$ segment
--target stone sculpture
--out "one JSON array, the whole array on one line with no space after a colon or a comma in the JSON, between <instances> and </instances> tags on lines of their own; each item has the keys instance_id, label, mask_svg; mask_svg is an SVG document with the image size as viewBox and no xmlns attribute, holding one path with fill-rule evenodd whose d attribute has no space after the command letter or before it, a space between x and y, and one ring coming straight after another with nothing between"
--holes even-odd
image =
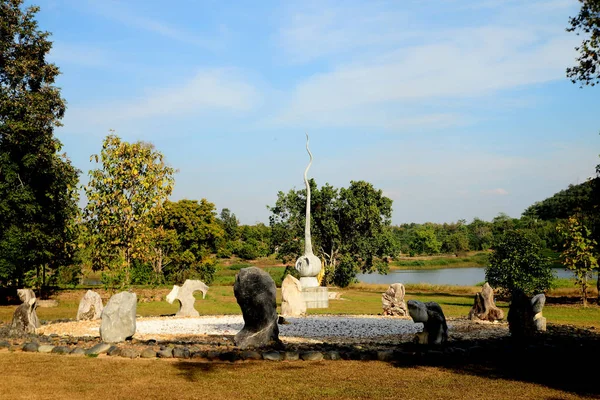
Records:
<instances>
[{"instance_id":1,"label":"stone sculpture","mask_svg":"<svg viewBox=\"0 0 600 400\"><path fill-rule=\"evenodd\" d=\"M495 306L494 299L494 292L490 285L487 282L483 285L481 293L475 294L474 304L468 315L469 320L484 321L489 321L491 322L504 319L504 313L502 310Z\"/></svg>"},{"instance_id":2,"label":"stone sculpture","mask_svg":"<svg viewBox=\"0 0 600 400\"><path fill-rule=\"evenodd\" d=\"M37 306L37 300L34 296L23 303L15 310L9 331L9 336L19 336L27 334L32 334L36 332L36 329L40 327L40 324L35 310Z\"/></svg>"},{"instance_id":3,"label":"stone sculpture","mask_svg":"<svg viewBox=\"0 0 600 400\"><path fill-rule=\"evenodd\" d=\"M33 290L31 289L17 289L17 292L18 296L22 303L29 303L30 298L36 298L36 296Z\"/></svg>"},{"instance_id":4,"label":"stone sculpture","mask_svg":"<svg viewBox=\"0 0 600 400\"><path fill-rule=\"evenodd\" d=\"M199 317L199 312L194 307L195 299L194 292L201 291L204 299L209 288L206 284L199 280L186 280L182 286L174 285L172 291L166 297L167 301L172 304L175 300L179 300L180 307L176 315L178 317Z\"/></svg>"},{"instance_id":5,"label":"stone sculpture","mask_svg":"<svg viewBox=\"0 0 600 400\"><path fill-rule=\"evenodd\" d=\"M424 327L423 331L417 334L415 339L419 344L440 345L446 342L448 337L448 330L446 320L441 307L436 302L428 302L424 303L416 300L409 300L407 304L409 314L415 323L419 322L423 323Z\"/></svg>"},{"instance_id":6,"label":"stone sculpture","mask_svg":"<svg viewBox=\"0 0 600 400\"><path fill-rule=\"evenodd\" d=\"M112 343L121 342L135 334L136 328L136 317L137 297L135 293L127 292L120 292L111 297L104 308L101 316L100 335L103 342Z\"/></svg>"},{"instance_id":7,"label":"stone sculpture","mask_svg":"<svg viewBox=\"0 0 600 400\"><path fill-rule=\"evenodd\" d=\"M76 320L96 320L101 318L103 307L102 299L98 293L91 290L88 290L85 294L80 301L78 308Z\"/></svg>"},{"instance_id":8,"label":"stone sculpture","mask_svg":"<svg viewBox=\"0 0 600 400\"><path fill-rule=\"evenodd\" d=\"M237 275L234 285L234 294L243 314L244 328L234 336L234 343L242 349L250 347L261 347L275 343L279 344L278 316L276 310L276 286L270 275L257 267L242 268Z\"/></svg>"},{"instance_id":9,"label":"stone sculpture","mask_svg":"<svg viewBox=\"0 0 600 400\"><path fill-rule=\"evenodd\" d=\"M509 330L512 337L519 339L532 336L536 333L546 331L546 319L542 315L542 310L546 299L544 294L538 294L531 299L521 291L517 290L511 295L511 302L507 319L509 324Z\"/></svg>"},{"instance_id":10,"label":"stone sculpture","mask_svg":"<svg viewBox=\"0 0 600 400\"><path fill-rule=\"evenodd\" d=\"M301 277L300 282L303 288L320 287L317 277L322 267L320 259L313 253L310 229L310 210L311 196L310 187L307 176L308 171L312 163L313 157L309 149L309 142L308 135L306 135L306 148L310 158L309 163L304 172L304 181L306 188L306 206L305 229L305 247L304 254L297 259L295 267L299 272Z\"/></svg>"},{"instance_id":11,"label":"stone sculpture","mask_svg":"<svg viewBox=\"0 0 600 400\"><path fill-rule=\"evenodd\" d=\"M302 286L299 280L289 274L288 274L283 281L281 287L282 296L281 313L284 316L300 316L306 314L306 303L302 291Z\"/></svg>"},{"instance_id":12,"label":"stone sculpture","mask_svg":"<svg viewBox=\"0 0 600 400\"><path fill-rule=\"evenodd\" d=\"M405 292L405 286L401 283L395 283L390 285L386 292L382 294L383 315L398 316L407 316L408 312L406 304L404 300Z\"/></svg>"}]
</instances>

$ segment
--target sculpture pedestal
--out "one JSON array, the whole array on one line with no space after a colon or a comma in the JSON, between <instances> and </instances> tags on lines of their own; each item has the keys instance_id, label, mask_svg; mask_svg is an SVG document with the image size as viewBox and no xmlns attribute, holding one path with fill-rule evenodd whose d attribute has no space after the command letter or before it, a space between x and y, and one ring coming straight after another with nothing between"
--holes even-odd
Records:
<instances>
[{"instance_id":1,"label":"sculpture pedestal","mask_svg":"<svg viewBox=\"0 0 600 400\"><path fill-rule=\"evenodd\" d=\"M318 281L316 277L301 277L299 280L301 285L303 288L307 288L320 287L319 281Z\"/></svg>"},{"instance_id":2,"label":"sculpture pedestal","mask_svg":"<svg viewBox=\"0 0 600 400\"><path fill-rule=\"evenodd\" d=\"M328 308L329 302L328 287L303 287L302 292L306 305L306 309L313 308Z\"/></svg>"}]
</instances>

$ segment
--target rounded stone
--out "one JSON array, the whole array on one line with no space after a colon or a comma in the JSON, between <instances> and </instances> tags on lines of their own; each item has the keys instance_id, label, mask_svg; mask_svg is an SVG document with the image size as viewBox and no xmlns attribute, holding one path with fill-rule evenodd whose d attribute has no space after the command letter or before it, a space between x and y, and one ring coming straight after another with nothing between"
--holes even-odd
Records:
<instances>
[{"instance_id":1,"label":"rounded stone","mask_svg":"<svg viewBox=\"0 0 600 400\"><path fill-rule=\"evenodd\" d=\"M324 359L324 355L320 352L314 351L308 351L310 352L305 352L300 354L300 358L305 361L320 361Z\"/></svg>"},{"instance_id":2,"label":"rounded stone","mask_svg":"<svg viewBox=\"0 0 600 400\"><path fill-rule=\"evenodd\" d=\"M146 348L141 352L140 357L143 358L156 358L157 356L157 354L155 350L151 348Z\"/></svg>"},{"instance_id":3,"label":"rounded stone","mask_svg":"<svg viewBox=\"0 0 600 400\"><path fill-rule=\"evenodd\" d=\"M270 352L264 352L262 355L263 359L269 361L280 361L282 360L282 356L280 352L274 351Z\"/></svg>"}]
</instances>

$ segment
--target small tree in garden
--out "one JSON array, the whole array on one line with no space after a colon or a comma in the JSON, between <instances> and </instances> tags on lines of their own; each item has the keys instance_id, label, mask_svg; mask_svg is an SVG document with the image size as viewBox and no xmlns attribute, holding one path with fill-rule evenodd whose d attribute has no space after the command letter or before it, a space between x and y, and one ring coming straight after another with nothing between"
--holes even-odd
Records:
<instances>
[{"instance_id":1,"label":"small tree in garden","mask_svg":"<svg viewBox=\"0 0 600 400\"><path fill-rule=\"evenodd\" d=\"M511 230L498 237L493 246L493 252L490 256L489 264L485 272L487 282L493 287L498 288L503 295L511 295L515 290L520 290L529 296L546 291L552 286L553 276L549 262L541 253L541 247L525 232L518 230Z\"/></svg>"},{"instance_id":2,"label":"small tree in garden","mask_svg":"<svg viewBox=\"0 0 600 400\"><path fill-rule=\"evenodd\" d=\"M563 263L567 269L574 272L576 279L576 283L581 289L583 306L587 307L587 296L588 278L591 278L591 272L598 267L598 261L594 254L594 247L597 243L590 237L590 231L574 216L570 216L567 221L558 225L557 228L565 240L564 245L564 249L561 256Z\"/></svg>"},{"instance_id":3,"label":"small tree in garden","mask_svg":"<svg viewBox=\"0 0 600 400\"><path fill-rule=\"evenodd\" d=\"M94 154L91 159L101 164L100 168L90 171L90 182L85 188L88 202L84 210L85 221L92 249L91 256L94 270L108 270L105 283L112 287L129 285L131 281L131 268L134 260L145 262L150 260L155 230L150 228L152 217L162 206L172 191L174 169L166 165L160 152L156 151L152 144L141 142L130 144L111 134L104 141L100 156Z\"/></svg>"}]
</instances>

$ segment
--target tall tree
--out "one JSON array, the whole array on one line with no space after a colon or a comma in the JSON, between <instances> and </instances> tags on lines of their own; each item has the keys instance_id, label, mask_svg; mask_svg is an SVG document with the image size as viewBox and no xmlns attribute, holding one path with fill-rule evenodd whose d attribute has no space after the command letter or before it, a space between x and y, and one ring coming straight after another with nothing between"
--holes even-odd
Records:
<instances>
[{"instance_id":1,"label":"tall tree","mask_svg":"<svg viewBox=\"0 0 600 400\"><path fill-rule=\"evenodd\" d=\"M568 32L576 32L577 35L583 34L583 39L581 45L575 48L580 54L577 59L578 65L566 69L567 76L574 83L579 82L582 86L587 85L594 86L600 82L600 0L579 0L581 4L581 8L578 15L569 19L569 23Z\"/></svg>"},{"instance_id":2,"label":"tall tree","mask_svg":"<svg viewBox=\"0 0 600 400\"><path fill-rule=\"evenodd\" d=\"M150 257L154 231L150 227L153 216L162 206L172 191L174 182L174 169L166 165L162 154L154 149L153 144L142 142L130 143L123 141L113 133L105 138L100 156L94 154L91 158L102 166L89 172L90 179L85 191L88 201L84 213L92 248L91 255L96 270L106 269L111 273L105 275L110 286L128 286L131 279L130 272L133 260L146 261Z\"/></svg>"},{"instance_id":3,"label":"tall tree","mask_svg":"<svg viewBox=\"0 0 600 400\"><path fill-rule=\"evenodd\" d=\"M391 221L392 201L369 183L362 181L352 182L348 188L336 189L327 184L321 188L317 188L316 182L312 178L309 182L311 189L311 234L315 254L325 262L325 282L344 287L351 283L358 271L367 272L377 270L383 272L387 271L386 257L394 254L393 238L390 226ZM306 197L306 190L292 190L287 193L279 192L275 206L268 208L272 213L270 220L272 231L271 245L284 262L292 262L302 254L303 246Z\"/></svg>"},{"instance_id":4,"label":"tall tree","mask_svg":"<svg viewBox=\"0 0 600 400\"><path fill-rule=\"evenodd\" d=\"M559 224L557 228L561 233L565 239L563 252L561 254L561 258L565 266L575 274L576 280L576 284L580 286L582 294L582 303L585 308L587 305L587 284L589 276L593 270L598 268L598 262L594 252L595 241L590 238L590 232L574 215L564 223ZM600 279L598 282L598 288L600 291Z\"/></svg>"},{"instance_id":5,"label":"tall tree","mask_svg":"<svg viewBox=\"0 0 600 400\"><path fill-rule=\"evenodd\" d=\"M0 284L23 284L24 276L33 274L38 284L44 284L47 268L54 269L70 262L75 231L73 223L78 211L77 202L77 190L78 173L64 154L60 154L62 145L53 134L54 128L59 126L65 111L65 103L58 88L53 85L59 71L58 67L45 59L53 46L49 39L50 33L39 30L35 15L39 11L38 7L23 8L23 0L1 0L0 5Z\"/></svg>"}]
</instances>

